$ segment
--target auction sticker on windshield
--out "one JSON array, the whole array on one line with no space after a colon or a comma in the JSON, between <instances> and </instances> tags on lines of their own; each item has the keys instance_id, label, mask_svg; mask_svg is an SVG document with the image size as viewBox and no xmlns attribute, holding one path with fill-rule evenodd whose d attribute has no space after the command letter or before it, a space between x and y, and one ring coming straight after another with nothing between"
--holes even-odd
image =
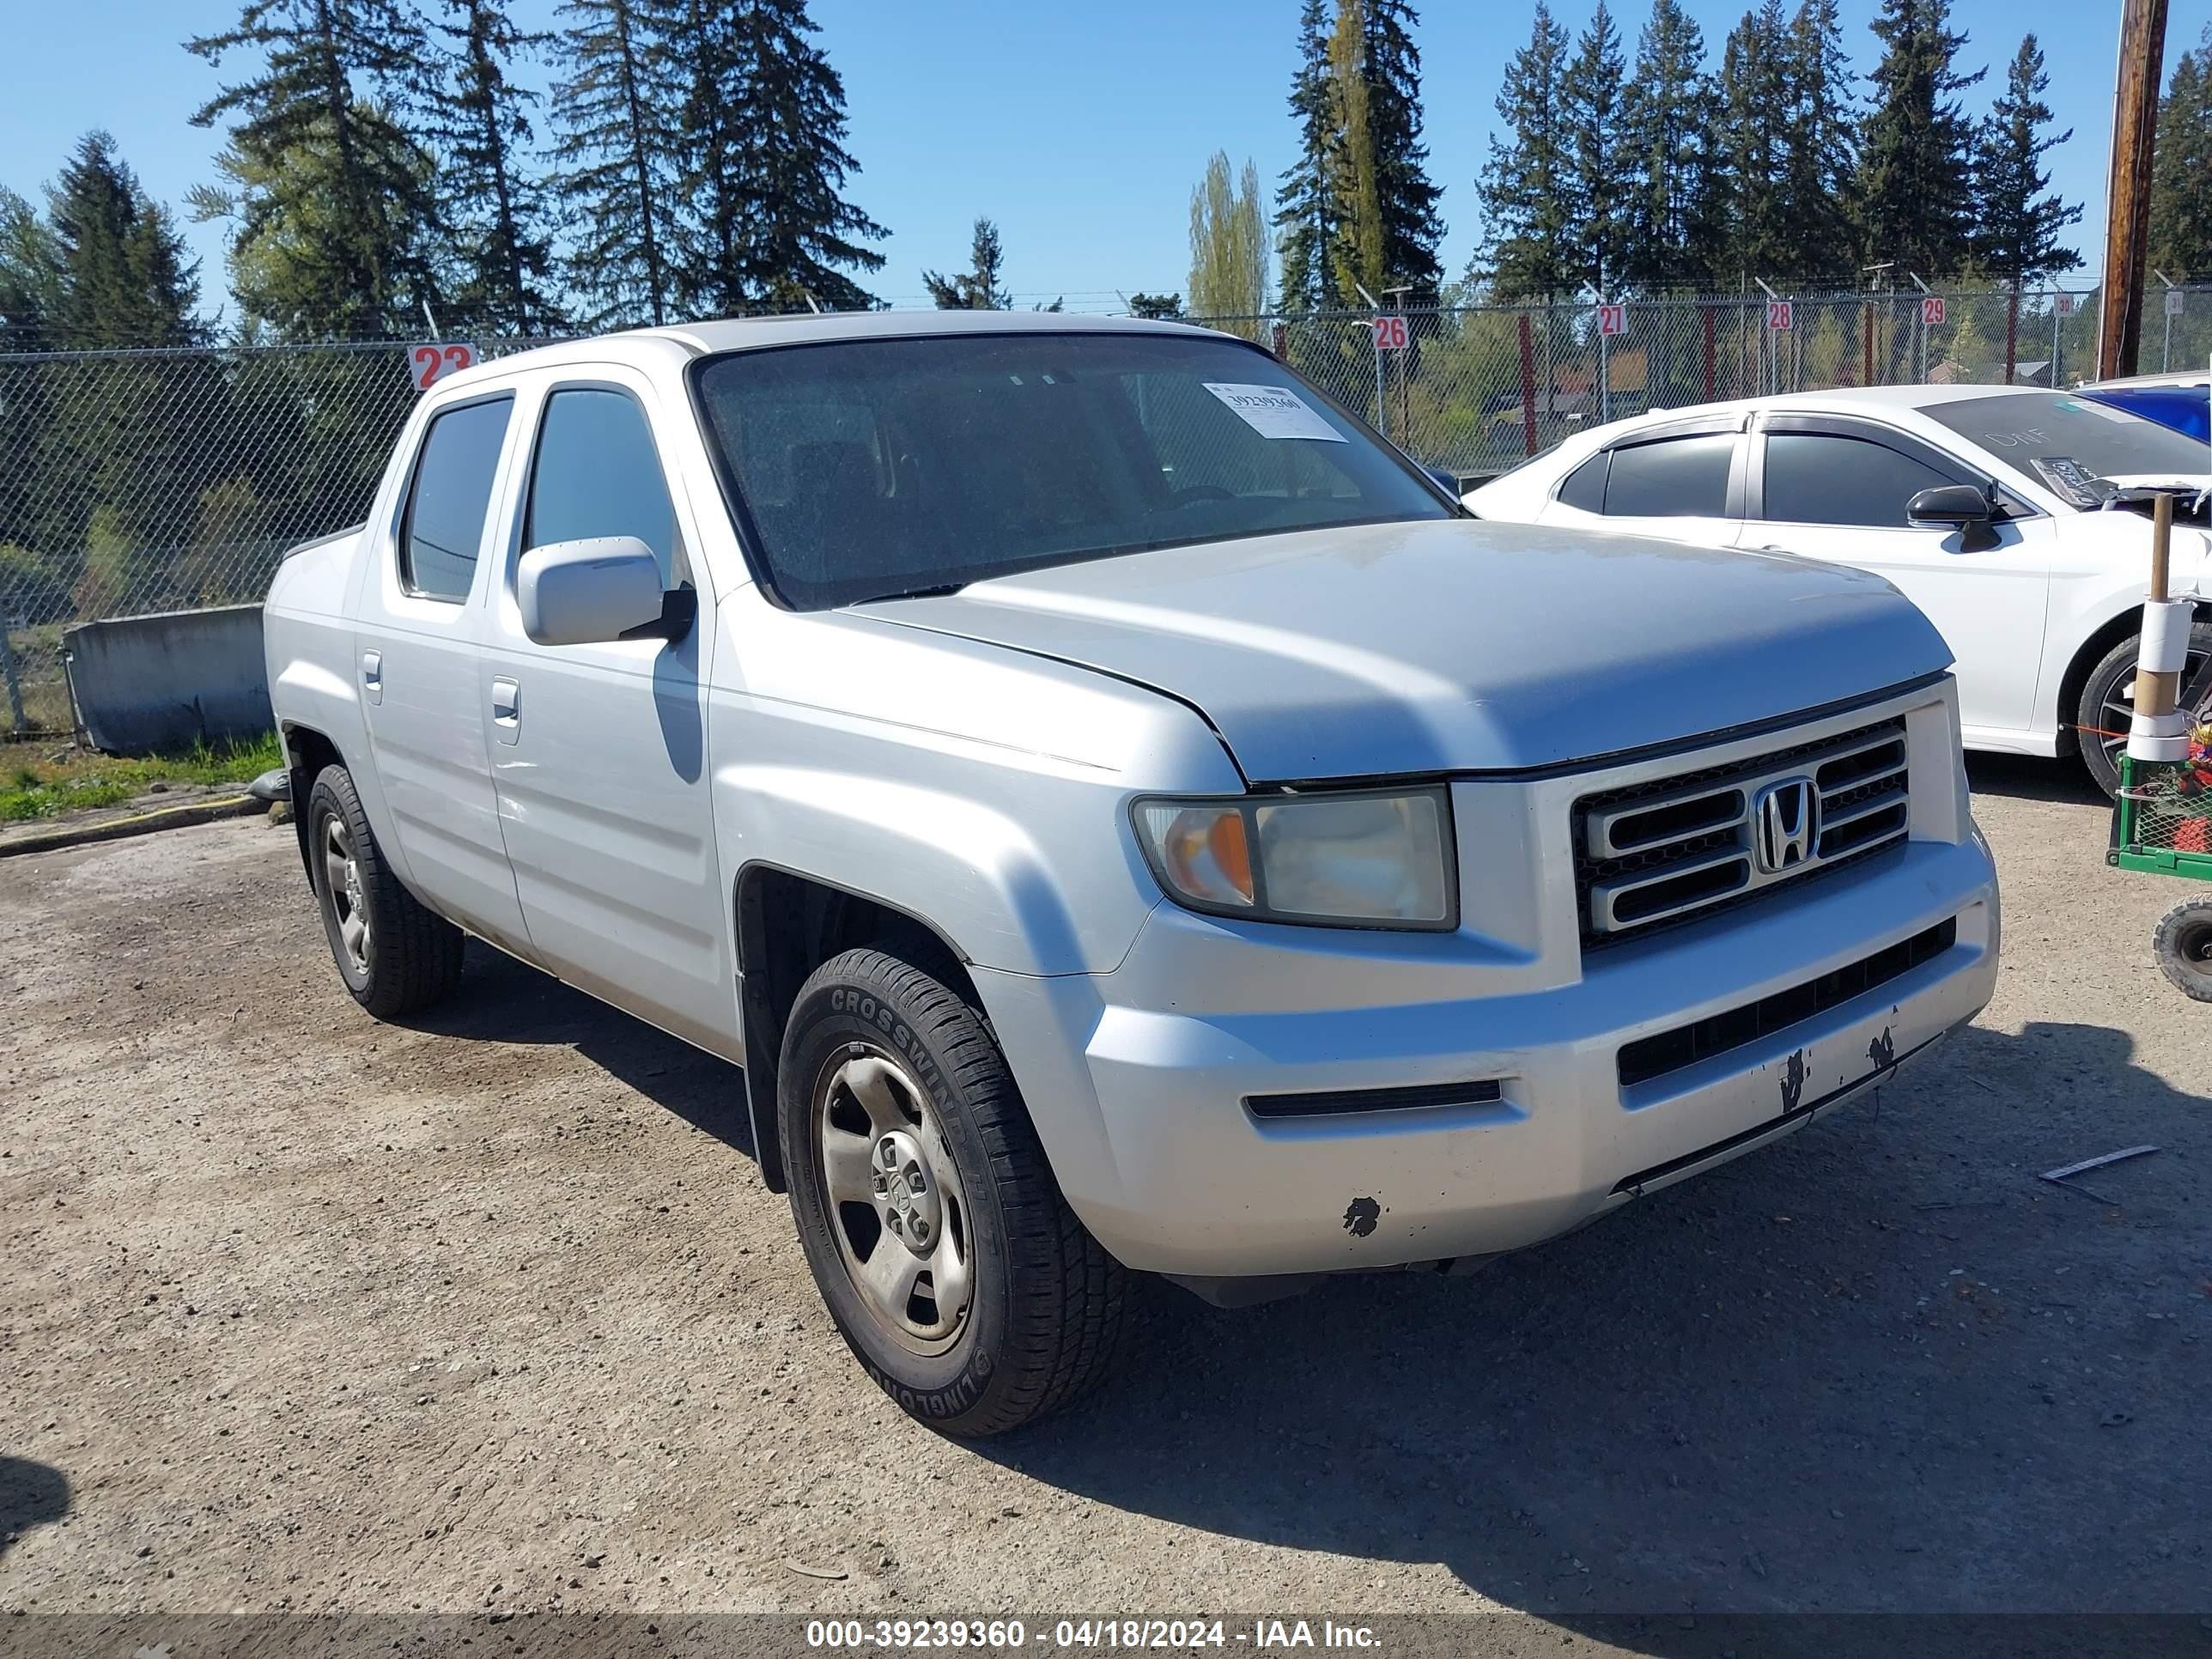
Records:
<instances>
[{"instance_id":1,"label":"auction sticker on windshield","mask_svg":"<svg viewBox=\"0 0 2212 1659\"><path fill-rule=\"evenodd\" d=\"M1341 442L1347 440L1293 392L1285 387L1233 383L1202 383L1206 390L1235 412L1260 435L1272 439L1310 439Z\"/></svg>"}]
</instances>

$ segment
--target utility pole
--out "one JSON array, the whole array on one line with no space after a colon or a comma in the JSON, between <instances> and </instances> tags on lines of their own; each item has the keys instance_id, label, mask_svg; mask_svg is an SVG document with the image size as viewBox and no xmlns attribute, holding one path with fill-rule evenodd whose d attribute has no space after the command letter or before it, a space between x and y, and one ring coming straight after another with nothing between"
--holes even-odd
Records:
<instances>
[{"instance_id":1,"label":"utility pole","mask_svg":"<svg viewBox=\"0 0 2212 1659\"><path fill-rule=\"evenodd\" d=\"M2124 0L2119 44L2097 366L2100 379L2125 374L2135 371L2142 330L2152 163L2167 12L2166 0Z\"/></svg>"}]
</instances>

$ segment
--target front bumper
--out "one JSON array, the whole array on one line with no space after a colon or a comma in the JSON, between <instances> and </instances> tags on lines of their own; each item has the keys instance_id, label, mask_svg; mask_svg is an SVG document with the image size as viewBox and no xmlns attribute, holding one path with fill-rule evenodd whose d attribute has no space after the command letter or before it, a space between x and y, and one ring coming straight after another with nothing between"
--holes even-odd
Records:
<instances>
[{"instance_id":1,"label":"front bumper","mask_svg":"<svg viewBox=\"0 0 2212 1659\"><path fill-rule=\"evenodd\" d=\"M1994 990L2001 923L1994 866L1960 799L1958 839L1913 839L1893 854L1817 878L1747 907L1557 968L1555 951L1382 934L1313 933L1279 946L1163 904L1114 974L1038 978L977 969L977 982L1070 1204L1101 1243L1130 1267L1213 1279L1388 1267L1511 1250L1571 1230L1609 1209L1765 1144L1884 1081L1985 1006ZM1869 989L1662 1075L1624 1085L1619 1059L1624 1046L1804 988L1948 923L1948 944ZM1255 1115L1253 1097L1495 1081L1496 1099L1410 1109L1286 1118Z\"/></svg>"}]
</instances>

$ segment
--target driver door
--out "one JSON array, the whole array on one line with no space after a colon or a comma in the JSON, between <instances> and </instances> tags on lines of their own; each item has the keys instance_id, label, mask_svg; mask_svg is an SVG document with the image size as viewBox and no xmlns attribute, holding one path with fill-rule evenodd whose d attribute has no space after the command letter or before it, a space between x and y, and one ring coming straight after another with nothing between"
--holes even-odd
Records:
<instances>
[{"instance_id":1,"label":"driver door","mask_svg":"<svg viewBox=\"0 0 2212 1659\"><path fill-rule=\"evenodd\" d=\"M1955 660L1961 718L1971 746L1976 732L2018 733L2033 725L2054 545L2054 522L2021 502L1995 524L1996 546L1969 551L1961 530L1909 525L1905 504L1923 489L1966 483L1992 492L1992 481L1931 445L1877 422L1833 416L1778 414L1763 416L1754 437L1747 492L1749 510L1739 545L1844 563L1883 576L1915 604L1941 632Z\"/></svg>"},{"instance_id":2,"label":"driver door","mask_svg":"<svg viewBox=\"0 0 2212 1659\"><path fill-rule=\"evenodd\" d=\"M530 939L539 958L562 978L709 1050L733 1057L739 1044L734 963L729 957L729 892L720 871L707 769L705 675L716 620L710 585L694 577L690 550L698 545L684 498L670 486L656 426L666 417L645 377L611 366L546 374L518 416L530 423L527 463L487 617L478 696L505 844ZM635 536L656 553L665 587L706 587L695 622L683 637L543 647L524 634L514 582L520 556L536 545L606 536Z\"/></svg>"}]
</instances>

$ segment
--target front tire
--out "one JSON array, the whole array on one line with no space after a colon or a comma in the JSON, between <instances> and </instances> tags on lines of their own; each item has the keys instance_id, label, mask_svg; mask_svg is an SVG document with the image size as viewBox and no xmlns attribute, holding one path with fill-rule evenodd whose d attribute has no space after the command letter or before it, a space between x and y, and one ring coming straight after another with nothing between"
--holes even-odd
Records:
<instances>
[{"instance_id":1,"label":"front tire","mask_svg":"<svg viewBox=\"0 0 2212 1659\"><path fill-rule=\"evenodd\" d=\"M310 877L333 957L349 994L366 1011L381 1020L421 1012L451 996L461 975L464 941L460 929L428 910L400 884L383 859L347 770L335 764L321 770L310 791L305 817Z\"/></svg>"},{"instance_id":2,"label":"front tire","mask_svg":"<svg viewBox=\"0 0 2212 1659\"><path fill-rule=\"evenodd\" d=\"M952 1436L978 1437L1018 1429L1073 1401L1108 1373L1120 1347L1127 1274L1082 1227L1062 1198L1002 1054L975 1008L937 977L884 950L847 951L817 969L801 988L787 1025L779 1066L779 1112L794 1221L819 1290L846 1343L881 1389L916 1419Z\"/></svg>"},{"instance_id":3,"label":"front tire","mask_svg":"<svg viewBox=\"0 0 2212 1659\"><path fill-rule=\"evenodd\" d=\"M2094 781L2108 797L2116 795L2119 786L2119 757L2124 753L2133 711L2134 682L2140 647L2140 635L2131 634L2117 643L2091 671L2083 686L2076 710L2077 739L2083 763ZM2181 683L2185 686L2212 655L2212 622L2193 623Z\"/></svg>"},{"instance_id":4,"label":"front tire","mask_svg":"<svg viewBox=\"0 0 2212 1659\"><path fill-rule=\"evenodd\" d=\"M2201 1002L2212 1002L2212 898L2188 900L2174 907L2160 920L2154 935L2154 946L2160 966L2166 977L2188 997Z\"/></svg>"}]
</instances>

